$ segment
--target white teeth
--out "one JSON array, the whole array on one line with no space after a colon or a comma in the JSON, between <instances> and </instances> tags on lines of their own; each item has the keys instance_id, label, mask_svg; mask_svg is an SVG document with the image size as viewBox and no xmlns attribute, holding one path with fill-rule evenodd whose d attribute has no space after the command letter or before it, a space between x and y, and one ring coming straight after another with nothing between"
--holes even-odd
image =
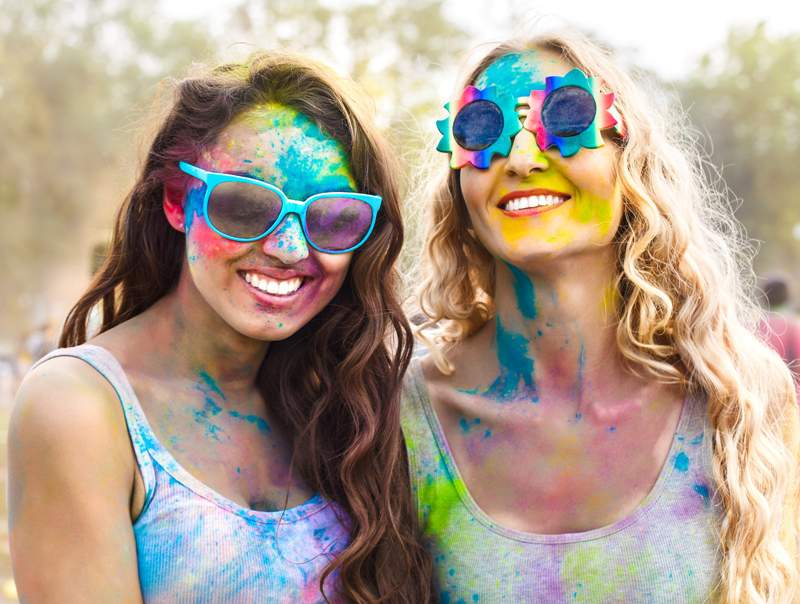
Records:
<instances>
[{"instance_id":1,"label":"white teeth","mask_svg":"<svg viewBox=\"0 0 800 604\"><path fill-rule=\"evenodd\" d=\"M518 198L512 200L507 203L504 209L508 211L515 211L544 206L553 206L562 201L561 196L549 195L539 195L535 196Z\"/></svg>"},{"instance_id":2,"label":"white teeth","mask_svg":"<svg viewBox=\"0 0 800 604\"><path fill-rule=\"evenodd\" d=\"M284 280L280 280L268 278L255 273L244 273L245 281L260 290L273 295L288 295L293 293L299 289L303 282L303 277L297 277Z\"/></svg>"}]
</instances>

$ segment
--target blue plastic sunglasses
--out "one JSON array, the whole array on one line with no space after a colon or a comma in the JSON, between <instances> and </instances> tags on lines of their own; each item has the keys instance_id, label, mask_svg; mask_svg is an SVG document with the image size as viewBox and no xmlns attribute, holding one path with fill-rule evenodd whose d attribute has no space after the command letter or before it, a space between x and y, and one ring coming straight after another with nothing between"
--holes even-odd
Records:
<instances>
[{"instance_id":1,"label":"blue plastic sunglasses","mask_svg":"<svg viewBox=\"0 0 800 604\"><path fill-rule=\"evenodd\" d=\"M279 225L287 214L293 213L299 217L307 242L319 252L335 254L347 253L363 245L372 233L382 201L380 196L348 192L330 192L315 194L302 201L289 199L281 189L269 183L249 177L223 173L210 172L182 161L178 164L182 171L204 182L206 186L202 208L204 218L215 232L226 239L243 242L252 242L267 236Z\"/></svg>"}]
</instances>

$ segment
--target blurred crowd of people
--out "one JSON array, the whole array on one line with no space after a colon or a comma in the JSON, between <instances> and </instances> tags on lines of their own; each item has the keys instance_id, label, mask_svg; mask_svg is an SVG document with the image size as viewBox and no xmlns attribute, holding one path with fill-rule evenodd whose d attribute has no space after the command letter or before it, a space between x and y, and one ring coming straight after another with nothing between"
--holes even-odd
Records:
<instances>
[{"instance_id":1,"label":"blurred crowd of people","mask_svg":"<svg viewBox=\"0 0 800 604\"><path fill-rule=\"evenodd\" d=\"M789 279L781 274L766 275L762 280L760 288L763 294L762 304L765 308L766 314L761 324L761 334L764 339L772 348L778 352L793 372L794 378L800 396L800 321L795 311Z\"/></svg>"}]
</instances>

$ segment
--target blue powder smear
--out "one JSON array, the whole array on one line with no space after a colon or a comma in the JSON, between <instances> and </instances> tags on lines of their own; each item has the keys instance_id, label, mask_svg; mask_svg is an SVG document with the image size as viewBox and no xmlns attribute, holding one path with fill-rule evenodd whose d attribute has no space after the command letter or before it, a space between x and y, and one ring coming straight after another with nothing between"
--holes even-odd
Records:
<instances>
[{"instance_id":1,"label":"blue powder smear","mask_svg":"<svg viewBox=\"0 0 800 604\"><path fill-rule=\"evenodd\" d=\"M481 422L480 418L476 418L471 421L464 417L459 418L459 425L463 433L467 434L471 431L473 427L479 425Z\"/></svg>"},{"instance_id":2,"label":"blue powder smear","mask_svg":"<svg viewBox=\"0 0 800 604\"><path fill-rule=\"evenodd\" d=\"M233 417L255 425L260 432L265 433L271 432L271 429L266 420L256 415L248 414L250 415L244 415L235 410L229 410L228 414Z\"/></svg>"},{"instance_id":3,"label":"blue powder smear","mask_svg":"<svg viewBox=\"0 0 800 604\"><path fill-rule=\"evenodd\" d=\"M693 485L693 490L701 496L706 504L708 504L710 500L710 493L708 488L705 484L697 483Z\"/></svg>"},{"instance_id":4,"label":"blue powder smear","mask_svg":"<svg viewBox=\"0 0 800 604\"><path fill-rule=\"evenodd\" d=\"M529 276L518 268L510 264L506 263L512 273L514 281L513 285L516 297L517 305L523 317L527 319L535 319L537 315L535 291L533 284Z\"/></svg>"},{"instance_id":5,"label":"blue powder smear","mask_svg":"<svg viewBox=\"0 0 800 604\"><path fill-rule=\"evenodd\" d=\"M222 412L222 408L214 399L215 395L225 400L225 396L213 378L206 371L200 371L198 375L201 381L196 384L195 388L204 394L204 406L200 409L192 410L192 414L196 422L204 427L208 437L218 441L220 440L218 434L224 431L221 426L210 419L218 415Z\"/></svg>"},{"instance_id":6,"label":"blue powder smear","mask_svg":"<svg viewBox=\"0 0 800 604\"><path fill-rule=\"evenodd\" d=\"M185 198L184 207L184 228L187 233L190 231L196 217L202 216L203 204L206 188L204 183L202 186L190 189Z\"/></svg>"},{"instance_id":7,"label":"blue powder smear","mask_svg":"<svg viewBox=\"0 0 800 604\"><path fill-rule=\"evenodd\" d=\"M510 402L522 400L538 403L539 398L534 376L534 361L528 355L528 347L529 341L524 335L505 329L498 315L496 319L496 348L500 374L486 390L479 392L475 389L460 389L459 391L471 394L477 394L503 402Z\"/></svg>"},{"instance_id":8,"label":"blue powder smear","mask_svg":"<svg viewBox=\"0 0 800 604\"><path fill-rule=\"evenodd\" d=\"M688 471L690 461L688 457L685 452L681 452L676 455L674 462L674 468L681 472L685 472Z\"/></svg>"},{"instance_id":9,"label":"blue powder smear","mask_svg":"<svg viewBox=\"0 0 800 604\"><path fill-rule=\"evenodd\" d=\"M312 120L301 113L285 109L288 114L294 113L290 127L301 131L304 136L318 143L312 146L306 141L300 141L295 144L287 145L279 151L275 166L275 177L272 182L281 188L292 199L303 200L313 194L326 191L353 191L347 157L338 142L326 136Z\"/></svg>"},{"instance_id":10,"label":"blue powder smear","mask_svg":"<svg viewBox=\"0 0 800 604\"><path fill-rule=\"evenodd\" d=\"M486 68L475 80L475 86L482 89L489 85L497 86L501 94L509 94L515 97L528 96L533 89L544 90L544 78L539 68L538 59L538 52L534 50L529 50L519 53L510 53L499 58Z\"/></svg>"}]
</instances>

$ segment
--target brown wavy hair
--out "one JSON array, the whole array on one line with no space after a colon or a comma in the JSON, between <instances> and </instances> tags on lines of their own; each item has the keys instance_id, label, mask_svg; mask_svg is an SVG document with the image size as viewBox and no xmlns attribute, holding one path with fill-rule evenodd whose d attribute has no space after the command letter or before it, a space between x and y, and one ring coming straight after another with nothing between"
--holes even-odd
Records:
<instances>
[{"instance_id":1,"label":"brown wavy hair","mask_svg":"<svg viewBox=\"0 0 800 604\"><path fill-rule=\"evenodd\" d=\"M616 65L610 53L578 32L566 31L500 44L488 52L464 81L473 83L479 73L501 56L530 49L550 51L600 80L603 89L615 92L615 102L627 129L626 141L616 140L619 150L615 171L623 193L624 213L614 244L617 251L616 287L618 295L616 341L630 372L666 383L678 384L706 400L711 431L713 471L721 516L719 535L721 566L714 601L724 604L794 604L800 597L800 419L791 375L778 356L756 336L761 314L755 303L752 248L731 210L726 194L711 182L683 110L658 107L639 84ZM447 349L476 332L494 313L494 274L492 257L471 229L457 171L447 168L425 199L429 217L420 291L420 307L428 319L419 333L430 346L436 366L445 373L453 372Z\"/></svg>"},{"instance_id":2,"label":"brown wavy hair","mask_svg":"<svg viewBox=\"0 0 800 604\"><path fill-rule=\"evenodd\" d=\"M412 335L398 301L395 263L401 248L403 236L395 162L370 120L363 99L353 84L305 57L273 52L255 54L242 63L224 64L177 82L173 105L157 132L137 180L118 214L109 255L85 294L70 311L59 344L70 347L87 341L87 322L94 307L102 307L102 332L144 311L177 285L185 253L185 236L169 226L162 209L164 186L185 187L186 177L177 167L178 160L193 162L233 118L256 105L275 101L305 114L346 149L359 191L380 195L384 200L370 239L355 252L346 279L331 303L293 336L272 344L258 374L258 386L282 422L293 444L293 467L316 491L340 504L349 514L352 541L324 570L319 584L327 601L323 582L334 570L339 572L338 592L331 596L358 603L375 602L419 603L431 600L431 563L420 539L399 423L400 384L411 355Z\"/></svg>"}]
</instances>

